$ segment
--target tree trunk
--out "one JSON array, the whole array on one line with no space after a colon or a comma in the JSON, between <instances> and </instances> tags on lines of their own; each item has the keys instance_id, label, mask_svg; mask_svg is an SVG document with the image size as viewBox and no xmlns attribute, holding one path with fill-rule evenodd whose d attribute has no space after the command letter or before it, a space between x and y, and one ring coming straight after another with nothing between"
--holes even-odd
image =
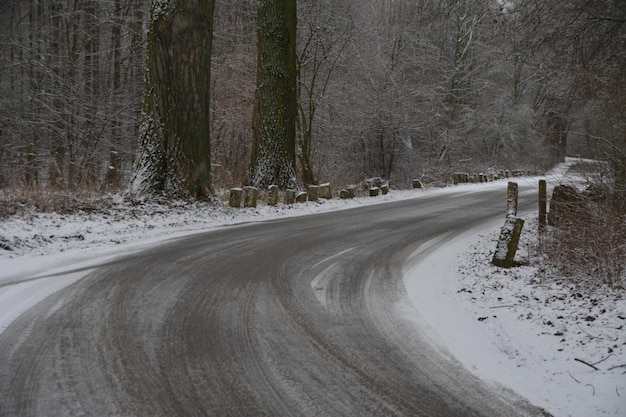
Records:
<instances>
[{"instance_id":1,"label":"tree trunk","mask_svg":"<svg viewBox=\"0 0 626 417\"><path fill-rule=\"evenodd\" d=\"M295 163L296 82L296 0L259 0L258 11L258 32L257 81L255 111L255 128L250 167L250 182L257 186L275 184L282 188L296 186Z\"/></svg>"},{"instance_id":2,"label":"tree trunk","mask_svg":"<svg viewBox=\"0 0 626 417\"><path fill-rule=\"evenodd\" d=\"M177 197L204 199L211 193L209 117L210 65L214 0L200 1L152 0L148 36L147 58L144 85L143 117L140 133L140 152L131 189L141 194L164 194Z\"/></svg>"}]
</instances>

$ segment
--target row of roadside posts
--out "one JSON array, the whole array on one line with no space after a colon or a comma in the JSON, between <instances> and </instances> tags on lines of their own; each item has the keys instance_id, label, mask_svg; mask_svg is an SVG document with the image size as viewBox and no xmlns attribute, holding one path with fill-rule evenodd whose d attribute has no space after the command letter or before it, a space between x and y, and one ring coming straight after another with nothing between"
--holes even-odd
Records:
<instances>
[{"instance_id":1,"label":"row of roadside posts","mask_svg":"<svg viewBox=\"0 0 626 417\"><path fill-rule=\"evenodd\" d=\"M519 188L517 182L508 182L507 193L507 198L506 219L501 231L492 261L493 265L504 268L512 268L515 264L515 257L524 223L523 219L517 217ZM546 226L547 210L547 185L545 180L539 180L539 210L538 225L540 233L544 231Z\"/></svg>"}]
</instances>

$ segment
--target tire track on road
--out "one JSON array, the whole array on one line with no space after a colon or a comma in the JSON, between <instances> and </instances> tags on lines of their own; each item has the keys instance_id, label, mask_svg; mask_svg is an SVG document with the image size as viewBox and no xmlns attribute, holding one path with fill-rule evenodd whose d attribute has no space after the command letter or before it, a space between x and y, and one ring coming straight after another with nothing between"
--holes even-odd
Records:
<instances>
[{"instance_id":1,"label":"tire track on road","mask_svg":"<svg viewBox=\"0 0 626 417\"><path fill-rule=\"evenodd\" d=\"M286 262L282 262L276 269L271 280L272 289L278 300L287 313L288 317L304 331L315 344L320 349L337 362L347 371L356 376L368 390L375 394L389 407L396 410L396 415L429 417L433 416L414 403L411 399L398 394L395 387L389 386L387 382L380 378L358 359L330 337L312 321L308 318L304 311L298 307L289 285L286 272Z\"/></svg>"},{"instance_id":2,"label":"tire track on road","mask_svg":"<svg viewBox=\"0 0 626 417\"><path fill-rule=\"evenodd\" d=\"M137 344L129 329L130 323L127 314L132 285L136 278L127 278L115 284L108 293L107 300L110 305L108 316L105 320L103 331L108 348L108 353L111 357L112 365L115 364L115 370L124 388L124 394L129 397L126 405L135 409L135 414L168 417L182 415L176 399L167 388L163 385L161 376L153 367L149 357L143 348Z\"/></svg>"}]
</instances>

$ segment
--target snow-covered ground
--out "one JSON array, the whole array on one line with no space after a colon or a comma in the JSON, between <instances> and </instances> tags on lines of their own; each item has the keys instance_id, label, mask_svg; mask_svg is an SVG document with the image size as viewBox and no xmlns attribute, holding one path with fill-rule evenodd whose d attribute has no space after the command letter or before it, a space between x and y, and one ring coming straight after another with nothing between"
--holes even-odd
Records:
<instances>
[{"instance_id":1,"label":"snow-covered ground","mask_svg":"<svg viewBox=\"0 0 626 417\"><path fill-rule=\"evenodd\" d=\"M432 250L436 241L425 245L414 254L419 263L408 262L404 278L408 293L422 317L415 319L426 325L429 338L446 348L469 369L484 379L499 383L519 393L556 416L626 416L626 303L623 292L605 290L589 294L564 280L547 275L534 251L536 236L531 232L537 227L531 215L527 220L518 259L526 261L524 266L508 270L491 267L490 261L503 218L486 224ZM121 200L106 210L90 209L77 214L65 215L24 211L0 222L0 333L24 311L47 296L79 279L96 266L171 239L231 224L303 215L364 205L458 191L458 186L443 189L392 191L386 196L324 201L291 206L263 207L252 209L209 208L205 205L178 203L174 205L148 204L130 206ZM486 184L462 185L469 191L476 187L503 188L504 181ZM566 167L561 167L550 176L559 181ZM519 180L536 183L536 178Z\"/></svg>"},{"instance_id":2,"label":"snow-covered ground","mask_svg":"<svg viewBox=\"0 0 626 417\"><path fill-rule=\"evenodd\" d=\"M426 258L405 272L405 284L416 307L430 327L432 340L448 349L467 368L485 380L496 382L520 394L557 417L626 416L626 301L624 291L600 290L592 294L570 282L546 274L535 255L537 223L533 216L527 216L517 259L530 264L507 270L490 265L503 219L471 231L430 253Z\"/></svg>"}]
</instances>

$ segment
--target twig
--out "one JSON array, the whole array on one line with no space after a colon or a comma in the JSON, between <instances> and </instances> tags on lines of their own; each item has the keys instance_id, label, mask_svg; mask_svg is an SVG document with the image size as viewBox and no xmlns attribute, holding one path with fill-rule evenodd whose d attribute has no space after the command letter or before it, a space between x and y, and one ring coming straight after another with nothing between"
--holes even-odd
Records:
<instances>
[{"instance_id":1,"label":"twig","mask_svg":"<svg viewBox=\"0 0 626 417\"><path fill-rule=\"evenodd\" d=\"M576 361L580 362L594 369L595 370L600 370L595 366L585 361L577 358L575 358L575 362Z\"/></svg>"},{"instance_id":2,"label":"twig","mask_svg":"<svg viewBox=\"0 0 626 417\"><path fill-rule=\"evenodd\" d=\"M576 323L577 326L580 331L584 333L588 336L593 339L597 339L604 340L604 338L596 336L593 335L589 333L583 329L581 328L580 323Z\"/></svg>"},{"instance_id":3,"label":"twig","mask_svg":"<svg viewBox=\"0 0 626 417\"><path fill-rule=\"evenodd\" d=\"M575 382L580 383L580 381L579 381L573 376L572 375L568 370L568 374Z\"/></svg>"},{"instance_id":4,"label":"twig","mask_svg":"<svg viewBox=\"0 0 626 417\"><path fill-rule=\"evenodd\" d=\"M491 309L504 308L510 308L518 306L514 304L512 305L500 305L488 307Z\"/></svg>"},{"instance_id":5,"label":"twig","mask_svg":"<svg viewBox=\"0 0 626 417\"><path fill-rule=\"evenodd\" d=\"M595 390L594 386L590 384L586 384L585 386L590 386L592 389L592 395L595 396Z\"/></svg>"},{"instance_id":6,"label":"twig","mask_svg":"<svg viewBox=\"0 0 626 417\"><path fill-rule=\"evenodd\" d=\"M610 368L607 369L610 370L616 369L622 367L626 368L626 364L620 364L622 365L617 365Z\"/></svg>"},{"instance_id":7,"label":"twig","mask_svg":"<svg viewBox=\"0 0 626 417\"><path fill-rule=\"evenodd\" d=\"M611 353L612 354L610 354L606 357L605 358L600 360L597 362L593 363L593 365L596 365L604 361L612 356L616 356L615 355Z\"/></svg>"}]
</instances>

